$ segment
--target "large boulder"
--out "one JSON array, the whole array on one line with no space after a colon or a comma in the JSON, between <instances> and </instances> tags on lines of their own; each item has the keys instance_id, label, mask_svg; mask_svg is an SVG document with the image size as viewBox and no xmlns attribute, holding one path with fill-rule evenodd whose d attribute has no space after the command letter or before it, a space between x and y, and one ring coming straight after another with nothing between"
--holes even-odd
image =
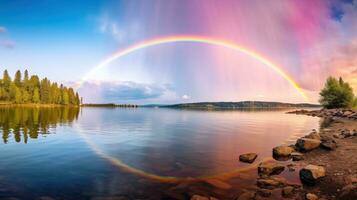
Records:
<instances>
[{"instance_id":1,"label":"large boulder","mask_svg":"<svg viewBox=\"0 0 357 200\"><path fill-rule=\"evenodd\" d=\"M286 167L282 165L274 162L263 162L259 164L258 169L258 174L262 176L263 175L267 176L280 174L285 168Z\"/></svg>"},{"instance_id":2,"label":"large boulder","mask_svg":"<svg viewBox=\"0 0 357 200\"><path fill-rule=\"evenodd\" d=\"M307 138L302 138L298 139L295 145L299 151L303 152L310 151L319 147L321 142L320 140Z\"/></svg>"},{"instance_id":3,"label":"large boulder","mask_svg":"<svg viewBox=\"0 0 357 200\"><path fill-rule=\"evenodd\" d=\"M273 156L276 157L286 157L290 156L290 155L295 149L289 146L279 146L274 148L273 149Z\"/></svg>"},{"instance_id":4,"label":"large boulder","mask_svg":"<svg viewBox=\"0 0 357 200\"><path fill-rule=\"evenodd\" d=\"M325 168L321 166L313 165L310 164L300 170L299 175L300 175L300 179L303 183L311 185L315 184L318 180L326 175L326 173Z\"/></svg>"},{"instance_id":5,"label":"large boulder","mask_svg":"<svg viewBox=\"0 0 357 200\"><path fill-rule=\"evenodd\" d=\"M242 154L239 156L239 160L242 162L251 163L253 163L257 157L257 154L255 153L245 153L247 154Z\"/></svg>"}]
</instances>

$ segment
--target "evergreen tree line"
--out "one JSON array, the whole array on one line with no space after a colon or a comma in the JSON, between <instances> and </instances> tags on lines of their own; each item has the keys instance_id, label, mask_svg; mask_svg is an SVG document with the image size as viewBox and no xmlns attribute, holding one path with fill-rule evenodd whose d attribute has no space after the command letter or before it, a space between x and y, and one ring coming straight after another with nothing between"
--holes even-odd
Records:
<instances>
[{"instance_id":1,"label":"evergreen tree line","mask_svg":"<svg viewBox=\"0 0 357 200\"><path fill-rule=\"evenodd\" d=\"M80 105L80 99L79 94L74 92L73 88L63 86L63 84L59 85L55 82L51 83L51 81L46 78L41 80L37 75L33 75L30 77L27 70L25 70L23 78L20 70L16 72L14 80L11 79L7 70L4 70L2 79L0 79L0 101L4 101L13 103L18 104L30 103L41 104L49 104L72 105Z\"/></svg>"}]
</instances>

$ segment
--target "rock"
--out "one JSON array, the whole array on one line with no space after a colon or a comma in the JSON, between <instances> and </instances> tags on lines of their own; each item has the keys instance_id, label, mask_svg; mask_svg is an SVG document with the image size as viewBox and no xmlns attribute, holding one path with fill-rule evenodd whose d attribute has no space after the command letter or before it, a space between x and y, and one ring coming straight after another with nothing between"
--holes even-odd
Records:
<instances>
[{"instance_id":1,"label":"rock","mask_svg":"<svg viewBox=\"0 0 357 200\"><path fill-rule=\"evenodd\" d=\"M242 195L241 194L237 200L254 200L256 195L256 193L254 192L244 192Z\"/></svg>"},{"instance_id":2,"label":"rock","mask_svg":"<svg viewBox=\"0 0 357 200\"><path fill-rule=\"evenodd\" d=\"M275 175L280 174L283 170L284 172L285 167L283 165L273 162L263 162L259 164L258 169L258 174L261 175L267 175L267 176L271 175Z\"/></svg>"},{"instance_id":3,"label":"rock","mask_svg":"<svg viewBox=\"0 0 357 200\"><path fill-rule=\"evenodd\" d=\"M352 184L348 185L342 188L341 192L340 192L338 200L339 199L344 200L348 200L357 199L357 186Z\"/></svg>"},{"instance_id":4,"label":"rock","mask_svg":"<svg viewBox=\"0 0 357 200\"><path fill-rule=\"evenodd\" d=\"M279 177L270 177L268 178L259 178L257 181L257 185L259 188L270 189L279 188L285 186L287 183L286 179Z\"/></svg>"},{"instance_id":5,"label":"rock","mask_svg":"<svg viewBox=\"0 0 357 200\"><path fill-rule=\"evenodd\" d=\"M282 191L282 196L286 198L289 197L291 197L292 196L294 191L294 187L290 186L287 186L283 188Z\"/></svg>"},{"instance_id":6,"label":"rock","mask_svg":"<svg viewBox=\"0 0 357 200\"><path fill-rule=\"evenodd\" d=\"M314 194L310 193L307 193L306 195L306 199L309 200L318 200L318 196Z\"/></svg>"},{"instance_id":7,"label":"rock","mask_svg":"<svg viewBox=\"0 0 357 200\"><path fill-rule=\"evenodd\" d=\"M326 172L325 173L325 168L321 166L313 165L310 164L300 170L299 175L300 175L300 179L303 183L307 184L311 184L312 185L316 183L319 179L325 176Z\"/></svg>"},{"instance_id":8,"label":"rock","mask_svg":"<svg viewBox=\"0 0 357 200\"><path fill-rule=\"evenodd\" d=\"M272 194L270 190L266 189L261 189L257 190L256 194L262 197L268 197L272 195L270 194Z\"/></svg>"},{"instance_id":9,"label":"rock","mask_svg":"<svg viewBox=\"0 0 357 200\"><path fill-rule=\"evenodd\" d=\"M296 146L298 150L303 152L310 151L314 149L319 147L321 142L320 140L305 138L301 138L297 140L296 145Z\"/></svg>"},{"instance_id":10,"label":"rock","mask_svg":"<svg viewBox=\"0 0 357 200\"><path fill-rule=\"evenodd\" d=\"M346 138L350 137L354 135L354 133L347 129L341 131L341 135L345 138Z\"/></svg>"},{"instance_id":11,"label":"rock","mask_svg":"<svg viewBox=\"0 0 357 200\"><path fill-rule=\"evenodd\" d=\"M212 197L208 197L197 195L193 195L190 200L219 200L216 198Z\"/></svg>"},{"instance_id":12,"label":"rock","mask_svg":"<svg viewBox=\"0 0 357 200\"><path fill-rule=\"evenodd\" d=\"M257 154L255 153L245 153L247 154L243 154L239 156L239 160L242 162L251 163L253 163L257 157Z\"/></svg>"},{"instance_id":13,"label":"rock","mask_svg":"<svg viewBox=\"0 0 357 200\"><path fill-rule=\"evenodd\" d=\"M321 138L320 134L315 131L312 132L308 135L303 138L307 138L312 139L321 140Z\"/></svg>"},{"instance_id":14,"label":"rock","mask_svg":"<svg viewBox=\"0 0 357 200\"><path fill-rule=\"evenodd\" d=\"M290 157L291 156L293 161L299 161L304 159L303 154L298 152L295 152L291 153Z\"/></svg>"},{"instance_id":15,"label":"rock","mask_svg":"<svg viewBox=\"0 0 357 200\"><path fill-rule=\"evenodd\" d=\"M295 165L296 164L288 164L287 166L289 171L291 172L295 171L295 167L294 169Z\"/></svg>"},{"instance_id":16,"label":"rock","mask_svg":"<svg viewBox=\"0 0 357 200\"><path fill-rule=\"evenodd\" d=\"M286 157L290 156L290 155L294 150L294 149L288 146L280 146L273 148L273 156L282 157Z\"/></svg>"},{"instance_id":17,"label":"rock","mask_svg":"<svg viewBox=\"0 0 357 200\"><path fill-rule=\"evenodd\" d=\"M324 137L323 139L322 137L321 143L322 144L320 144L322 148L329 150L333 150L337 148L337 143L333 138L329 137Z\"/></svg>"}]
</instances>

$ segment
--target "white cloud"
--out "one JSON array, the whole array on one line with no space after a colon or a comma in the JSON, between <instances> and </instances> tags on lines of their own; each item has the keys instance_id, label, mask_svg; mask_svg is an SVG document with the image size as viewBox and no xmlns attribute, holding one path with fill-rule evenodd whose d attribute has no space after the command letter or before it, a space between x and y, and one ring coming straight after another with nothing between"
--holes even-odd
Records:
<instances>
[{"instance_id":1,"label":"white cloud","mask_svg":"<svg viewBox=\"0 0 357 200\"><path fill-rule=\"evenodd\" d=\"M182 96L183 101L184 100L188 100L192 98L188 95L186 94Z\"/></svg>"}]
</instances>

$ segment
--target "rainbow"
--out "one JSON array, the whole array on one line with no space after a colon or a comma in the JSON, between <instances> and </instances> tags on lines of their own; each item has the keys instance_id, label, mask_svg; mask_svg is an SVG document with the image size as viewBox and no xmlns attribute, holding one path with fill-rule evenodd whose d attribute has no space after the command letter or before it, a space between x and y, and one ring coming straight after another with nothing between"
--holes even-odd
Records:
<instances>
[{"instance_id":1,"label":"rainbow","mask_svg":"<svg viewBox=\"0 0 357 200\"><path fill-rule=\"evenodd\" d=\"M181 35L179 36L174 36L162 37L154 39L146 40L128 47L120 50L114 53L89 71L88 73L84 75L81 81L77 85L78 89L82 84L96 73L96 72L115 60L122 57L139 50L150 47L163 44L183 42L197 43L201 43L218 46L224 47L244 54L253 58L257 60L266 66L270 68L287 81L290 85L294 87L299 94L303 97L306 102L310 102L308 97L305 94L299 85L287 73L283 71L282 67L279 66L255 51L249 49L238 45L232 42L221 39L212 38L200 36Z\"/></svg>"}]
</instances>

